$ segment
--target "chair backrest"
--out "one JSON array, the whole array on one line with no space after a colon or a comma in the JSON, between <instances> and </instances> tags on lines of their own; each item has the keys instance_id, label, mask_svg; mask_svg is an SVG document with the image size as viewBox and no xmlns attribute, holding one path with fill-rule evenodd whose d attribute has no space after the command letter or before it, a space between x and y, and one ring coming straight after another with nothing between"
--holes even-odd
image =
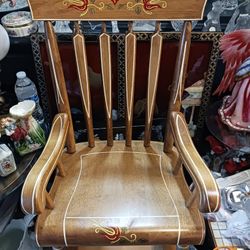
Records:
<instances>
[{"instance_id":1,"label":"chair backrest","mask_svg":"<svg viewBox=\"0 0 250 250\"><path fill-rule=\"evenodd\" d=\"M88 132L88 141L90 147L94 147L94 135L89 82L87 56L84 35L80 26L80 20L85 21L96 20L103 21L102 30L99 38L101 69L107 120L107 145L112 146L113 142L112 115L112 85L111 81L112 75L111 68L111 41L110 36L106 31L106 26L105 21L118 20L123 20L128 21L128 32L125 37L125 43L126 107L126 145L131 147L132 133L136 59L136 36L132 30L132 21L137 20L156 20L155 32L151 38L150 54L148 76L147 98L144 143L145 147L150 145L152 124L155 105L155 101L162 48L163 38L160 32L160 20L187 20L184 24L179 46L171 92L165 132L164 149L165 152L172 149L173 141L170 131L169 118L171 111L180 111L182 92L183 92L189 53L192 27L190 20L202 19L206 0L98 0L29 0L30 9L34 20L45 20L46 43L49 57L51 73L53 80L57 103L58 111L67 113L70 118L70 125L67 140L68 152L75 152L75 143L73 127L63 70L56 37L51 21L56 20L68 20L75 21L75 33L73 37L73 41L78 75L86 124Z\"/></svg>"}]
</instances>

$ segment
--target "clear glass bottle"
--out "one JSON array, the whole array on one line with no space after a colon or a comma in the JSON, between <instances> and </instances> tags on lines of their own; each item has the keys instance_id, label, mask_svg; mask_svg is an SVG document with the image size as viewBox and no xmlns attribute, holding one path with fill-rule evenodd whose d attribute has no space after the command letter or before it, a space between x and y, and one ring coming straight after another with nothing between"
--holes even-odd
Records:
<instances>
[{"instance_id":1,"label":"clear glass bottle","mask_svg":"<svg viewBox=\"0 0 250 250\"><path fill-rule=\"evenodd\" d=\"M35 101L36 105L35 109L32 115L37 120L39 124L43 124L44 123L44 119L43 112L40 105L36 87L34 83L27 77L25 72L23 71L21 71L16 73L17 80L16 81L15 87L15 91L18 101L21 102L25 100L31 100Z\"/></svg>"}]
</instances>

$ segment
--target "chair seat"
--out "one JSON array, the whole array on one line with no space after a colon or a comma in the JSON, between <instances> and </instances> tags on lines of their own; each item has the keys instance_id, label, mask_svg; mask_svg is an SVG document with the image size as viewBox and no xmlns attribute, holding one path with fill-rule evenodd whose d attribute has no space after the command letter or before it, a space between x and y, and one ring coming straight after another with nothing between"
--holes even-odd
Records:
<instances>
[{"instance_id":1,"label":"chair seat","mask_svg":"<svg viewBox=\"0 0 250 250\"><path fill-rule=\"evenodd\" d=\"M97 142L95 148L90 148L84 143L77 144L77 151L73 154L63 153L62 160L67 173L65 177L57 176L50 193L56 203L53 210L46 209L43 214L38 216L36 227L37 242L41 245L52 245L56 246L73 245L130 245L177 244L199 244L204 238L204 221L199 211L194 207L186 208L185 201L190 195L190 191L185 183L182 170L176 175L172 175L172 168L176 163L178 156L177 151L167 155L162 152L163 145L159 142L151 142L151 146L145 148L142 141L132 141L132 147L126 147L124 141L115 141L113 147L108 147L105 142Z\"/></svg>"}]
</instances>

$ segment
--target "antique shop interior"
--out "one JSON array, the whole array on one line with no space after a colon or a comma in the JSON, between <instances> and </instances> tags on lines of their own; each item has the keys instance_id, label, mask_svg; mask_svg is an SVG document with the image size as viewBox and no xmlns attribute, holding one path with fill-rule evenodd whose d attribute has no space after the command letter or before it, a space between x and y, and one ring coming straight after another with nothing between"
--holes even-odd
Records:
<instances>
[{"instance_id":1,"label":"antique shop interior","mask_svg":"<svg viewBox=\"0 0 250 250\"><path fill-rule=\"evenodd\" d=\"M90 250L250 250L250 0L0 0L0 250L44 250L67 249Z\"/></svg>"}]
</instances>

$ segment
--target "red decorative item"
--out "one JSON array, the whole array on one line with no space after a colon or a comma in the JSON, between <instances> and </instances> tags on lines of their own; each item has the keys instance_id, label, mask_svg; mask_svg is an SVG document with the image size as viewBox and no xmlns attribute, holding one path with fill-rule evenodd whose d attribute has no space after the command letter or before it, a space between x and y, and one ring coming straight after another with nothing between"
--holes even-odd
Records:
<instances>
[{"instance_id":1,"label":"red decorative item","mask_svg":"<svg viewBox=\"0 0 250 250\"><path fill-rule=\"evenodd\" d=\"M236 162L231 159L230 159L226 161L225 160L224 169L228 172L226 173L233 174L239 170L238 166L237 166Z\"/></svg>"},{"instance_id":2,"label":"red decorative item","mask_svg":"<svg viewBox=\"0 0 250 250\"><path fill-rule=\"evenodd\" d=\"M115 4L120 0L111 0L115 6Z\"/></svg>"},{"instance_id":3,"label":"red decorative item","mask_svg":"<svg viewBox=\"0 0 250 250\"><path fill-rule=\"evenodd\" d=\"M111 244L115 244L122 240L126 241L127 242L133 243L135 242L137 237L136 234L131 233L131 234L126 235L126 231L128 231L127 229L123 228L124 229L117 227L112 227L102 226L97 224L95 229L95 233L99 234L109 240Z\"/></svg>"},{"instance_id":4,"label":"red decorative item","mask_svg":"<svg viewBox=\"0 0 250 250\"><path fill-rule=\"evenodd\" d=\"M13 141L19 141L25 139L25 138L27 135L27 131L24 129L20 127L17 127L14 132L10 137Z\"/></svg>"},{"instance_id":5,"label":"red decorative item","mask_svg":"<svg viewBox=\"0 0 250 250\"><path fill-rule=\"evenodd\" d=\"M104 10L105 8L109 6L110 8L109 3L108 3L104 1L94 1L90 2L87 0L64 0L63 2L68 8L72 8L78 10L82 12L81 16L83 16L87 14L90 8L100 11ZM130 10L134 10L138 7L142 9L146 14L151 14L151 10L158 8L166 8L167 6L167 1L165 0L144 0L140 1L129 1L125 4L118 6L118 8L126 8ZM114 6L120 1L118 0L111 0Z\"/></svg>"},{"instance_id":6,"label":"red decorative item","mask_svg":"<svg viewBox=\"0 0 250 250\"><path fill-rule=\"evenodd\" d=\"M114 232L113 234L103 233L104 237L111 241L118 241L121 235L121 232L120 228L116 227L111 227L114 231Z\"/></svg>"},{"instance_id":7,"label":"red decorative item","mask_svg":"<svg viewBox=\"0 0 250 250\"><path fill-rule=\"evenodd\" d=\"M224 165L224 169L226 170L228 174L235 174L235 173L243 170L248 168L249 166L249 162L246 160L242 160L238 163L233 160L234 159L230 159L226 161Z\"/></svg>"},{"instance_id":8,"label":"red decorative item","mask_svg":"<svg viewBox=\"0 0 250 250\"><path fill-rule=\"evenodd\" d=\"M161 2L159 1L145 0L143 0L144 8L147 10L151 10L157 8L161 8L163 7L159 4L155 4L151 2Z\"/></svg>"},{"instance_id":9,"label":"red decorative item","mask_svg":"<svg viewBox=\"0 0 250 250\"><path fill-rule=\"evenodd\" d=\"M72 3L74 4L70 4L69 3L68 8L73 8L80 11L86 11L88 7L88 0L81 0L82 3L80 4L76 4Z\"/></svg>"},{"instance_id":10,"label":"red decorative item","mask_svg":"<svg viewBox=\"0 0 250 250\"><path fill-rule=\"evenodd\" d=\"M209 143L212 151L216 154L219 155L225 152L225 150L222 144L216 139L212 136L207 136L206 139Z\"/></svg>"},{"instance_id":11,"label":"red decorative item","mask_svg":"<svg viewBox=\"0 0 250 250\"><path fill-rule=\"evenodd\" d=\"M222 81L217 89L214 94L220 94L224 93L229 90L232 91L231 96L224 97L222 106L219 110L219 114L223 122L233 129L241 131L250 131L250 29L243 29L224 35L221 40L220 48L222 51L222 58L226 65L224 75Z\"/></svg>"}]
</instances>

